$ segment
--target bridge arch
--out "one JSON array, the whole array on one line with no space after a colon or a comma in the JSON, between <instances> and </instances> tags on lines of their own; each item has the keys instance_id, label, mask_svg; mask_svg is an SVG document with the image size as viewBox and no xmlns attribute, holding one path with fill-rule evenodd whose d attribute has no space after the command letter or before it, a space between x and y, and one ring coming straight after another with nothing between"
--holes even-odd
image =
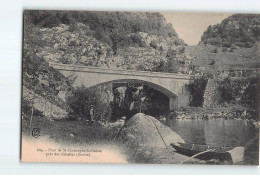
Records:
<instances>
[{"instance_id":1,"label":"bridge arch","mask_svg":"<svg viewBox=\"0 0 260 181\"><path fill-rule=\"evenodd\" d=\"M169 109L172 110L176 107L177 107L178 103L177 105L178 96L171 91L166 88L152 82L144 80L138 79L119 79L121 78L113 80L103 82L92 86L90 87L89 88L98 86L106 84L111 84L116 83L118 84L123 83L121 84L128 83L136 83L134 84L140 83L150 87L160 92L169 98Z\"/></svg>"}]
</instances>

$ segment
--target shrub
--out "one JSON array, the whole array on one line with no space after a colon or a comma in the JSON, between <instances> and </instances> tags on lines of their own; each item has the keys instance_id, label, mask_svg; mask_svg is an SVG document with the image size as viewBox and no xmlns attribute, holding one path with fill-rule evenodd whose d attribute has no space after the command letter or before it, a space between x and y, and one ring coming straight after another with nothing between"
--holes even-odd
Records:
<instances>
[{"instance_id":1,"label":"shrub","mask_svg":"<svg viewBox=\"0 0 260 181\"><path fill-rule=\"evenodd\" d=\"M187 86L187 90L190 92L191 96L190 102L190 106L197 107L199 107L203 106L204 98L204 94L207 83L207 77L203 76L203 77L196 78L194 81Z\"/></svg>"},{"instance_id":2,"label":"shrub","mask_svg":"<svg viewBox=\"0 0 260 181\"><path fill-rule=\"evenodd\" d=\"M249 82L249 84L246 89L241 99L241 102L242 104L247 106L255 110L257 110L258 103L257 99L259 98L259 91L258 89L259 77L253 77L248 80Z\"/></svg>"},{"instance_id":3,"label":"shrub","mask_svg":"<svg viewBox=\"0 0 260 181\"><path fill-rule=\"evenodd\" d=\"M98 88L87 88L83 86L74 90L70 96L68 96L67 101L68 105L70 109L69 115L71 118L84 119L90 119L90 115L89 113L91 105L93 105L95 114L94 115L94 119L99 121L103 121L110 120L111 118L111 111L112 111L110 102L105 102L103 98L102 99L101 91L98 91Z\"/></svg>"},{"instance_id":4,"label":"shrub","mask_svg":"<svg viewBox=\"0 0 260 181\"><path fill-rule=\"evenodd\" d=\"M185 47L184 46L180 48L179 51L181 53L185 53Z\"/></svg>"},{"instance_id":5,"label":"shrub","mask_svg":"<svg viewBox=\"0 0 260 181\"><path fill-rule=\"evenodd\" d=\"M151 40L150 47L151 47L155 49L157 49L157 42L153 40L152 42Z\"/></svg>"},{"instance_id":6,"label":"shrub","mask_svg":"<svg viewBox=\"0 0 260 181\"><path fill-rule=\"evenodd\" d=\"M132 43L135 45L137 45L141 47L145 47L145 43L146 42L142 41L142 38L140 34L136 33L135 34L131 36Z\"/></svg>"},{"instance_id":7,"label":"shrub","mask_svg":"<svg viewBox=\"0 0 260 181\"><path fill-rule=\"evenodd\" d=\"M212 52L213 53L217 53L218 51L217 47L216 49L215 47Z\"/></svg>"}]
</instances>

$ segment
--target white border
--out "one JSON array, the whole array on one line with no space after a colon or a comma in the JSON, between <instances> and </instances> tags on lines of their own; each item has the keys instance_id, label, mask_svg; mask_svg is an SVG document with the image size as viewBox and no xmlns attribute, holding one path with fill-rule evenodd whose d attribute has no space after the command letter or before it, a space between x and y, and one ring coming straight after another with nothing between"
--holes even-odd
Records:
<instances>
[{"instance_id":1,"label":"white border","mask_svg":"<svg viewBox=\"0 0 260 181\"><path fill-rule=\"evenodd\" d=\"M151 11L188 11L219 12L260 13L260 0L164 0L72 0L2 0L0 6L0 173L19 174L260 174L260 167L222 166L188 165L184 166L170 165L132 165L90 164L50 163L21 163L19 158L20 146L20 110L21 66L22 34L22 15L23 9L62 9L85 10L110 10Z\"/></svg>"}]
</instances>

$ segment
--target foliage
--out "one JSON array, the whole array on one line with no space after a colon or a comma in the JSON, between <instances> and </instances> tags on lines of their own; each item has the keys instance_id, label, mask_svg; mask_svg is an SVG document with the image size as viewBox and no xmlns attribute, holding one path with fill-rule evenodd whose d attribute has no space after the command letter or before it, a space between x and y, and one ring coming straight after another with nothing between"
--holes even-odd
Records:
<instances>
[{"instance_id":1,"label":"foliage","mask_svg":"<svg viewBox=\"0 0 260 181\"><path fill-rule=\"evenodd\" d=\"M207 83L207 77L205 76L201 76L203 77L196 78L193 82L188 85L187 84L187 89L190 93L191 95L190 106L195 107L199 107L203 106L204 98L204 94Z\"/></svg>"},{"instance_id":2,"label":"foliage","mask_svg":"<svg viewBox=\"0 0 260 181\"><path fill-rule=\"evenodd\" d=\"M22 115L23 113L28 119L30 115L31 117L32 109L32 102L29 101L24 99L23 97L22 99L22 105L21 110L22 108ZM34 109L33 115L36 116L43 116L42 112L36 109Z\"/></svg>"},{"instance_id":3,"label":"foliage","mask_svg":"<svg viewBox=\"0 0 260 181\"><path fill-rule=\"evenodd\" d=\"M249 80L249 84L244 93L241 99L241 102L242 104L247 106L255 110L257 110L259 105L258 106L259 92L259 81L260 83L259 77L253 77L255 78L250 78Z\"/></svg>"},{"instance_id":4,"label":"foliage","mask_svg":"<svg viewBox=\"0 0 260 181\"><path fill-rule=\"evenodd\" d=\"M154 41L151 41L150 46L151 47L155 49L157 49L157 45L156 41L152 40Z\"/></svg>"},{"instance_id":5,"label":"foliage","mask_svg":"<svg viewBox=\"0 0 260 181\"><path fill-rule=\"evenodd\" d=\"M67 102L70 109L69 116L72 118L84 119L85 120L90 119L90 108L92 104L94 107L94 119L96 120L103 121L110 120L112 111L112 105L108 102L104 102L101 97L101 93L94 88L87 88L83 86L82 85L81 87L74 89L71 94L67 99Z\"/></svg>"},{"instance_id":6,"label":"foliage","mask_svg":"<svg viewBox=\"0 0 260 181\"><path fill-rule=\"evenodd\" d=\"M260 40L260 30L259 26L260 16L256 14L235 14L225 19L219 24L212 26L210 25L207 29L203 34L201 40L203 42L206 44L217 45L215 46L232 47L236 46L245 47L252 47L256 42Z\"/></svg>"},{"instance_id":7,"label":"foliage","mask_svg":"<svg viewBox=\"0 0 260 181\"><path fill-rule=\"evenodd\" d=\"M185 53L185 47L182 46L177 49L171 49L170 47L166 53L166 57L167 61L163 60L158 61L154 61L153 64L154 65L152 71L160 72L179 73L182 67L183 68L187 68L187 70L189 70L191 69L189 65L191 65L187 62L187 58L184 53ZM186 72L181 72L183 73L188 73Z\"/></svg>"},{"instance_id":8,"label":"foliage","mask_svg":"<svg viewBox=\"0 0 260 181\"><path fill-rule=\"evenodd\" d=\"M219 91L221 94L221 98L220 102L221 104L225 103L229 103L240 104L249 108L256 110L257 108L258 89L257 88L259 82L259 78L257 77L253 77L241 78L232 80L232 79L228 77L223 80L219 81Z\"/></svg>"},{"instance_id":9,"label":"foliage","mask_svg":"<svg viewBox=\"0 0 260 181\"><path fill-rule=\"evenodd\" d=\"M70 31L74 31L73 25L77 23L82 23L90 28L90 31L94 31L93 36L97 39L112 46L116 55L118 47L123 47L131 45L131 42L135 43L140 46L144 45L139 41L140 39L136 33L140 32L144 32L153 35L165 37L177 37L177 35L171 24L167 24L164 17L159 13L144 13L140 12L136 13L126 12L97 12L85 11L87 12L79 11L32 11L25 11L24 18L28 27L36 26L40 28L46 27L50 28L62 24L70 25ZM128 34L135 34L132 37L126 36ZM183 42L179 41L178 44Z\"/></svg>"}]
</instances>

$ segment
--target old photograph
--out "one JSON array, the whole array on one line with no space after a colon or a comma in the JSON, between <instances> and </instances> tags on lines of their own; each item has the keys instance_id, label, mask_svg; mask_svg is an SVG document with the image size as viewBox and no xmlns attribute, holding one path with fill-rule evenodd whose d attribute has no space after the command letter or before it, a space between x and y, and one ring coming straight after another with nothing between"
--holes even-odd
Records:
<instances>
[{"instance_id":1,"label":"old photograph","mask_svg":"<svg viewBox=\"0 0 260 181\"><path fill-rule=\"evenodd\" d=\"M21 130L21 162L58 162L91 163L168 164L239 165L259 165L259 98L260 46L260 14L252 14L189 12L143 12L109 11L24 10L23 15Z\"/></svg>"}]
</instances>

